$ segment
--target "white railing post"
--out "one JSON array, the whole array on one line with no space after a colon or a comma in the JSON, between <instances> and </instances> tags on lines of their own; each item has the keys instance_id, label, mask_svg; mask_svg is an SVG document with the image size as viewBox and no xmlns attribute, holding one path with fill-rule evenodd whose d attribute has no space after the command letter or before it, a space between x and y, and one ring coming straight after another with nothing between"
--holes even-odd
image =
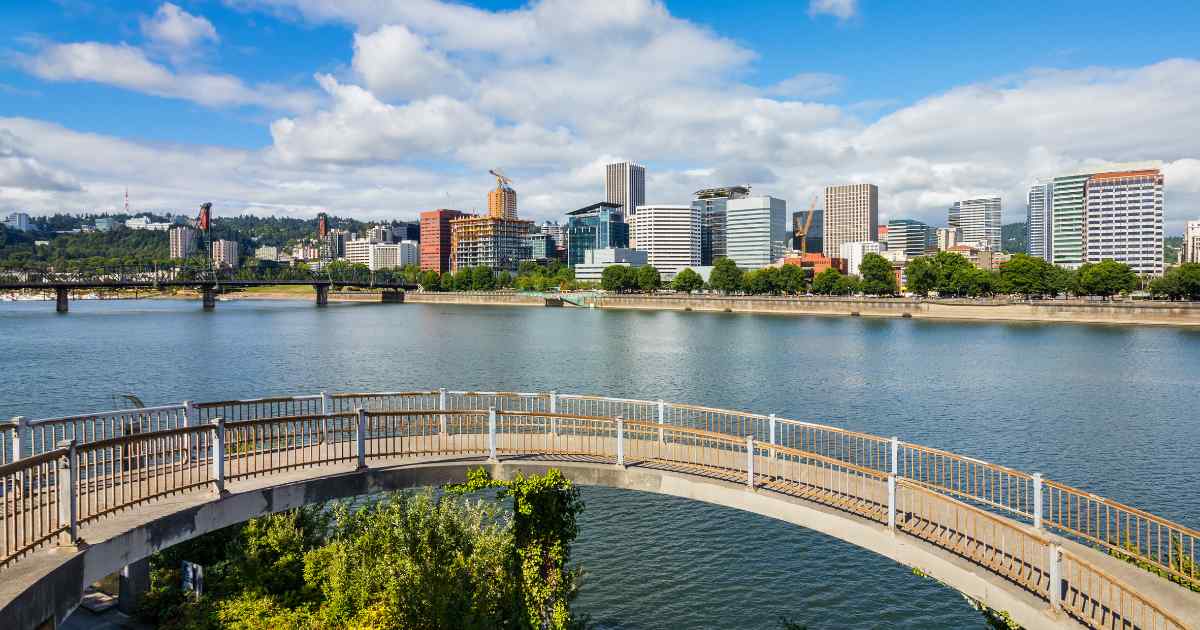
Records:
<instances>
[{"instance_id":1,"label":"white railing post","mask_svg":"<svg viewBox=\"0 0 1200 630\"><path fill-rule=\"evenodd\" d=\"M366 437L368 425L368 417L366 409L361 407L357 409L357 428L356 432L357 454L357 469L361 470L366 468Z\"/></svg>"},{"instance_id":2,"label":"white railing post","mask_svg":"<svg viewBox=\"0 0 1200 630\"><path fill-rule=\"evenodd\" d=\"M754 489L755 487L754 459L755 447L755 442L753 434L746 435L747 455L747 484L750 489Z\"/></svg>"},{"instance_id":3,"label":"white railing post","mask_svg":"<svg viewBox=\"0 0 1200 630\"><path fill-rule=\"evenodd\" d=\"M1061 607L1061 579L1062 549L1057 545L1051 544L1047 546L1048 554L1049 590L1048 596L1051 612L1057 615Z\"/></svg>"},{"instance_id":4,"label":"white railing post","mask_svg":"<svg viewBox=\"0 0 1200 630\"><path fill-rule=\"evenodd\" d=\"M185 419L184 419L186 427L192 427L199 426L198 410L193 402L189 400L185 400L182 404L184 409ZM189 434L186 440L187 444L187 449L184 455L184 461L190 462L195 445L195 434Z\"/></svg>"},{"instance_id":5,"label":"white railing post","mask_svg":"<svg viewBox=\"0 0 1200 630\"><path fill-rule=\"evenodd\" d=\"M1043 478L1041 473L1035 473L1032 475L1033 487L1033 496L1034 508L1033 512L1034 524L1035 529L1042 529L1043 507Z\"/></svg>"},{"instance_id":6,"label":"white railing post","mask_svg":"<svg viewBox=\"0 0 1200 630\"><path fill-rule=\"evenodd\" d=\"M617 465L624 468L624 420L622 416L617 416L616 421L616 449Z\"/></svg>"},{"instance_id":7,"label":"white railing post","mask_svg":"<svg viewBox=\"0 0 1200 630\"><path fill-rule=\"evenodd\" d=\"M891 451L891 475L898 475L899 442L898 437L893 436L890 441Z\"/></svg>"},{"instance_id":8,"label":"white railing post","mask_svg":"<svg viewBox=\"0 0 1200 630\"><path fill-rule=\"evenodd\" d=\"M333 408L333 401L331 396L325 391L320 391L321 403L321 429L319 432L319 439L322 444L328 443L328 429Z\"/></svg>"},{"instance_id":9,"label":"white railing post","mask_svg":"<svg viewBox=\"0 0 1200 630\"><path fill-rule=\"evenodd\" d=\"M657 422L660 426L659 431L659 440L660 444L664 442L665 432L663 426L665 423L665 403L663 399L658 399L657 403L658 407L658 415Z\"/></svg>"},{"instance_id":10,"label":"white railing post","mask_svg":"<svg viewBox=\"0 0 1200 630\"><path fill-rule=\"evenodd\" d=\"M29 421L27 417L23 416L17 416L13 418L14 426L13 428L11 462L19 461L22 457L23 444L29 432Z\"/></svg>"},{"instance_id":11,"label":"white railing post","mask_svg":"<svg viewBox=\"0 0 1200 630\"><path fill-rule=\"evenodd\" d=\"M777 424L776 419L776 414L773 413L769 415L769 433L770 455L772 461L775 457L775 451L774 447L777 445L776 428Z\"/></svg>"},{"instance_id":12,"label":"white railing post","mask_svg":"<svg viewBox=\"0 0 1200 630\"><path fill-rule=\"evenodd\" d=\"M211 467L211 475L214 485L214 489L217 495L224 495L228 493L225 487L226 473L227 434L225 420L222 416L212 419L214 430L212 446Z\"/></svg>"},{"instance_id":13,"label":"white railing post","mask_svg":"<svg viewBox=\"0 0 1200 630\"><path fill-rule=\"evenodd\" d=\"M488 412L488 438L489 460L493 462L497 461L496 449L496 422L497 416L495 407L489 407Z\"/></svg>"},{"instance_id":14,"label":"white railing post","mask_svg":"<svg viewBox=\"0 0 1200 630\"><path fill-rule=\"evenodd\" d=\"M443 411L447 411L447 390L444 388L439 388L438 410ZM439 419L440 425L440 433L445 436L448 432L448 422L446 414L442 414Z\"/></svg>"},{"instance_id":15,"label":"white railing post","mask_svg":"<svg viewBox=\"0 0 1200 630\"><path fill-rule=\"evenodd\" d=\"M58 448L64 448L68 450L59 461L56 479L58 497L59 523L65 528L60 536L59 547L76 547L78 542L78 492L76 475L78 464L76 445L76 439L62 440L57 444Z\"/></svg>"},{"instance_id":16,"label":"white railing post","mask_svg":"<svg viewBox=\"0 0 1200 630\"><path fill-rule=\"evenodd\" d=\"M556 414L558 411L558 396L556 391L551 391L549 395L549 404L550 408L549 410L551 414ZM551 416L550 421L550 429L549 431L551 435L556 435L557 431L557 419Z\"/></svg>"},{"instance_id":17,"label":"white railing post","mask_svg":"<svg viewBox=\"0 0 1200 630\"><path fill-rule=\"evenodd\" d=\"M894 531L896 527L896 503L897 477L895 473L890 473L888 476L888 525L889 529Z\"/></svg>"}]
</instances>

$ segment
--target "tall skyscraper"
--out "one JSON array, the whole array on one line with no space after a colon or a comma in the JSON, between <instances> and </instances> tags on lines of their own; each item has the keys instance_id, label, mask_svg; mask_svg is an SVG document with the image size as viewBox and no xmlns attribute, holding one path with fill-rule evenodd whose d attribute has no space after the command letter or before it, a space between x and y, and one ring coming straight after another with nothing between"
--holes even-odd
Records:
<instances>
[{"instance_id":1,"label":"tall skyscraper","mask_svg":"<svg viewBox=\"0 0 1200 630\"><path fill-rule=\"evenodd\" d=\"M221 267L237 268L239 263L239 250L237 241L225 240L218 240L213 242L212 247L212 259L214 266Z\"/></svg>"},{"instance_id":2,"label":"tall skyscraper","mask_svg":"<svg viewBox=\"0 0 1200 630\"><path fill-rule=\"evenodd\" d=\"M626 222L632 224L632 219L637 207L645 204L645 167L631 162L607 164L605 181L606 201L619 204Z\"/></svg>"},{"instance_id":3,"label":"tall skyscraper","mask_svg":"<svg viewBox=\"0 0 1200 630\"><path fill-rule=\"evenodd\" d=\"M747 197L751 191L749 186L732 186L700 190L696 192L692 205L701 212L701 265L706 266L712 265L715 259L726 256L726 204L731 199L739 199Z\"/></svg>"},{"instance_id":4,"label":"tall skyscraper","mask_svg":"<svg viewBox=\"0 0 1200 630\"><path fill-rule=\"evenodd\" d=\"M450 220L467 215L461 211L448 209L439 209L420 213L420 265L422 270L431 270L440 273L444 273L450 270L451 239Z\"/></svg>"},{"instance_id":5,"label":"tall skyscraper","mask_svg":"<svg viewBox=\"0 0 1200 630\"><path fill-rule=\"evenodd\" d=\"M1138 274L1162 275L1164 269L1163 250L1163 174L1157 169L1142 170L1099 173L1089 177L1085 186L1085 262L1094 263L1109 259L1129 265Z\"/></svg>"},{"instance_id":6,"label":"tall skyscraper","mask_svg":"<svg viewBox=\"0 0 1200 630\"><path fill-rule=\"evenodd\" d=\"M1079 267L1084 260L1084 228L1085 194L1086 183L1090 173L1054 177L1053 188L1050 249L1053 263L1073 269Z\"/></svg>"},{"instance_id":7,"label":"tall skyscraper","mask_svg":"<svg viewBox=\"0 0 1200 630\"><path fill-rule=\"evenodd\" d=\"M498 182L497 187L489 192L488 199L489 217L507 219L516 219L517 215L517 194L511 186L503 182Z\"/></svg>"},{"instance_id":8,"label":"tall skyscraper","mask_svg":"<svg viewBox=\"0 0 1200 630\"><path fill-rule=\"evenodd\" d=\"M807 253L819 253L823 251L824 221L824 209L814 208L812 212L812 221L808 224L808 210L797 211L792 213L792 225L793 237L792 248L798 251L802 249ZM795 237L795 233L804 228L807 223L809 227L806 234L803 238L804 243Z\"/></svg>"},{"instance_id":9,"label":"tall skyscraper","mask_svg":"<svg viewBox=\"0 0 1200 630\"><path fill-rule=\"evenodd\" d=\"M726 228L727 256L743 269L757 269L768 266L783 256L790 238L788 227L786 201L768 196L755 196L729 199L726 204Z\"/></svg>"},{"instance_id":10,"label":"tall skyscraper","mask_svg":"<svg viewBox=\"0 0 1200 630\"><path fill-rule=\"evenodd\" d=\"M169 251L171 259L185 259L191 256L196 250L196 231L189 227L179 226L169 229Z\"/></svg>"},{"instance_id":11,"label":"tall skyscraper","mask_svg":"<svg viewBox=\"0 0 1200 630\"><path fill-rule=\"evenodd\" d=\"M607 202L599 202L568 213L568 222L565 230L566 234L567 262L572 267L583 263L587 250L598 249L623 248L628 247L630 226L625 222L619 204Z\"/></svg>"},{"instance_id":12,"label":"tall skyscraper","mask_svg":"<svg viewBox=\"0 0 1200 630\"><path fill-rule=\"evenodd\" d=\"M949 227L961 228L963 241L976 247L997 251L1001 251L1002 242L1001 197L982 197L956 202L949 210Z\"/></svg>"},{"instance_id":13,"label":"tall skyscraper","mask_svg":"<svg viewBox=\"0 0 1200 630\"><path fill-rule=\"evenodd\" d=\"M825 205L823 253L829 258L840 257L842 244L850 242L876 241L878 229L878 186L871 184L852 184L825 187Z\"/></svg>"},{"instance_id":14,"label":"tall skyscraper","mask_svg":"<svg viewBox=\"0 0 1200 630\"><path fill-rule=\"evenodd\" d=\"M1029 190L1027 204L1028 255L1052 262L1052 205L1054 193L1053 180L1037 180Z\"/></svg>"},{"instance_id":15,"label":"tall skyscraper","mask_svg":"<svg viewBox=\"0 0 1200 630\"><path fill-rule=\"evenodd\" d=\"M887 243L887 251L904 253L908 256L922 256L928 247L934 240L929 226L919 221L908 219L893 219L888 222Z\"/></svg>"},{"instance_id":16,"label":"tall skyscraper","mask_svg":"<svg viewBox=\"0 0 1200 630\"><path fill-rule=\"evenodd\" d=\"M634 230L639 236L637 249L646 252L648 264L656 267L664 280L673 279L678 272L685 268L700 266L700 211L691 205L649 205L636 208L634 218Z\"/></svg>"},{"instance_id":17,"label":"tall skyscraper","mask_svg":"<svg viewBox=\"0 0 1200 630\"><path fill-rule=\"evenodd\" d=\"M1183 263L1200 263L1200 220L1195 220L1186 222L1181 259Z\"/></svg>"},{"instance_id":18,"label":"tall skyscraper","mask_svg":"<svg viewBox=\"0 0 1200 630\"><path fill-rule=\"evenodd\" d=\"M957 246L962 240L961 229L948 227L946 228L934 228L934 243L938 251L946 251L953 247Z\"/></svg>"}]
</instances>

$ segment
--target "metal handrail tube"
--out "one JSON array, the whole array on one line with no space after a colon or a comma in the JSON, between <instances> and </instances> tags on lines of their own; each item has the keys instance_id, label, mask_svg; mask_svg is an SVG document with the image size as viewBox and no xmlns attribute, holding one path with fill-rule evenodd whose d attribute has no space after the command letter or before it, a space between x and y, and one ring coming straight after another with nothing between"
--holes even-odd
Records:
<instances>
[{"instance_id":1,"label":"metal handrail tube","mask_svg":"<svg viewBox=\"0 0 1200 630\"><path fill-rule=\"evenodd\" d=\"M1066 549L1062 549L1063 561L1063 578L1067 587L1066 597L1061 604L1068 614L1090 627L1147 628L1170 630L1188 630L1188 626L1176 617L1141 597L1117 579ZM1079 586L1085 582L1090 587L1099 582L1100 588L1089 588L1085 593Z\"/></svg>"},{"instance_id":2,"label":"metal handrail tube","mask_svg":"<svg viewBox=\"0 0 1200 630\"><path fill-rule=\"evenodd\" d=\"M129 415L148 414L166 411L182 410L185 406L181 403L178 404L169 404L150 407L134 408L109 411L97 413L92 413L69 415L36 419L29 420L29 425L34 426L51 423L73 421L123 415Z\"/></svg>"}]
</instances>

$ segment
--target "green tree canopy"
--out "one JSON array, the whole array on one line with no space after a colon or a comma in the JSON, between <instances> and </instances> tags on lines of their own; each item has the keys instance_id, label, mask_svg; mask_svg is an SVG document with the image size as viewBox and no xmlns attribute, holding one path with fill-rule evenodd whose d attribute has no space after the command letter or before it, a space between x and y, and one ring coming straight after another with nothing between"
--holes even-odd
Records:
<instances>
[{"instance_id":1,"label":"green tree canopy","mask_svg":"<svg viewBox=\"0 0 1200 630\"><path fill-rule=\"evenodd\" d=\"M670 287L676 291L689 293L699 290L703 287L704 282L700 275L690 268L685 268L676 275Z\"/></svg>"},{"instance_id":2,"label":"green tree canopy","mask_svg":"<svg viewBox=\"0 0 1200 630\"><path fill-rule=\"evenodd\" d=\"M726 257L719 257L714 262L714 267L711 272L709 284L715 290L725 293L734 293L743 289L742 282L743 273L732 260Z\"/></svg>"},{"instance_id":3,"label":"green tree canopy","mask_svg":"<svg viewBox=\"0 0 1200 630\"><path fill-rule=\"evenodd\" d=\"M662 283L659 271L653 265L644 265L636 269L637 287L644 292L652 292L660 288Z\"/></svg>"},{"instance_id":4,"label":"green tree canopy","mask_svg":"<svg viewBox=\"0 0 1200 630\"><path fill-rule=\"evenodd\" d=\"M1137 288L1138 282L1136 274L1129 265L1111 260L1104 260L1098 263L1085 263L1078 269L1076 274L1078 289L1082 294L1108 297L1121 293L1132 291Z\"/></svg>"},{"instance_id":5,"label":"green tree canopy","mask_svg":"<svg viewBox=\"0 0 1200 630\"><path fill-rule=\"evenodd\" d=\"M780 268L779 275L779 281L781 292L792 295L796 295L804 293L807 287L806 275L804 270L799 266L792 264L785 264Z\"/></svg>"},{"instance_id":6,"label":"green tree canopy","mask_svg":"<svg viewBox=\"0 0 1200 630\"><path fill-rule=\"evenodd\" d=\"M842 275L837 269L830 267L821 272L814 277L812 284L812 292L819 295L833 295L837 293L839 281Z\"/></svg>"},{"instance_id":7,"label":"green tree canopy","mask_svg":"<svg viewBox=\"0 0 1200 630\"><path fill-rule=\"evenodd\" d=\"M477 291L489 291L494 289L496 285L496 280L493 272L488 266L480 265L471 269L471 289Z\"/></svg>"},{"instance_id":8,"label":"green tree canopy","mask_svg":"<svg viewBox=\"0 0 1200 630\"><path fill-rule=\"evenodd\" d=\"M1200 263L1185 263L1168 271L1164 276L1153 281L1150 285L1150 292L1157 297L1163 297L1175 300L1183 299L1187 300L1200 301Z\"/></svg>"},{"instance_id":9,"label":"green tree canopy","mask_svg":"<svg viewBox=\"0 0 1200 630\"><path fill-rule=\"evenodd\" d=\"M873 253L866 253L863 258L860 269L862 279L861 284L861 290L865 293L871 295L894 295L897 291L895 276L890 262L879 254Z\"/></svg>"}]
</instances>

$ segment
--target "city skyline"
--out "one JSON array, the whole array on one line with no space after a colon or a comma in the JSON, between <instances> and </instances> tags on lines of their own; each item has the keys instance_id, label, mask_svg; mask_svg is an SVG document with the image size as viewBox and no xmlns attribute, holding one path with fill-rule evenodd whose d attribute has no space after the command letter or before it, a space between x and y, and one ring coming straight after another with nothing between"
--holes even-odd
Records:
<instances>
[{"instance_id":1,"label":"city skyline","mask_svg":"<svg viewBox=\"0 0 1200 630\"><path fill-rule=\"evenodd\" d=\"M10 95L0 113L0 212L119 209L127 186L136 209L186 209L210 198L221 217L245 212L310 217L322 210L376 220L448 207L478 211L487 168L501 164L522 190L521 214L538 222L596 201L606 164L630 160L647 167L646 202L685 203L693 190L738 183L798 204L831 185L870 181L880 187L880 222L909 217L933 225L953 201L997 194L1008 201L1004 223L1022 220L1027 189L1036 177L1140 159L1163 159L1168 234L1181 234L1185 221L1200 213L1200 157L1188 139L1200 121L1200 64L1186 44L1184 24L1195 23L1196 7L1167 7L1152 17L1154 38L1136 33L1116 47L1062 34L1060 51L982 56L989 61L955 61L935 46L896 38L912 20L936 27L943 18L925 7L893 8L877 2L821 2L733 11L703 3L633 1L616 12L603 2L578 17L569 38L557 24L567 5L561 2L383 3L377 15L359 5L265 0L231 5L128 2L100 8L18 7L0 29L7 36L10 63L0 66L0 88ZM528 43L548 61L540 65L495 40L468 37L483 22ZM942 70L931 74L866 62L865 57L896 48ZM793 54L751 28L788 29L814 46ZM579 35L595 36L620 51L608 60L572 46ZM1130 95L1155 116L1126 132ZM1116 3L1099 3L1082 20L1098 24L1123 11ZM838 53L831 42L862 46L861 54ZM1031 32L1050 27L1029 23L1018 27ZM981 19L995 9L972 7ZM612 91L619 100L591 98Z\"/></svg>"}]
</instances>

